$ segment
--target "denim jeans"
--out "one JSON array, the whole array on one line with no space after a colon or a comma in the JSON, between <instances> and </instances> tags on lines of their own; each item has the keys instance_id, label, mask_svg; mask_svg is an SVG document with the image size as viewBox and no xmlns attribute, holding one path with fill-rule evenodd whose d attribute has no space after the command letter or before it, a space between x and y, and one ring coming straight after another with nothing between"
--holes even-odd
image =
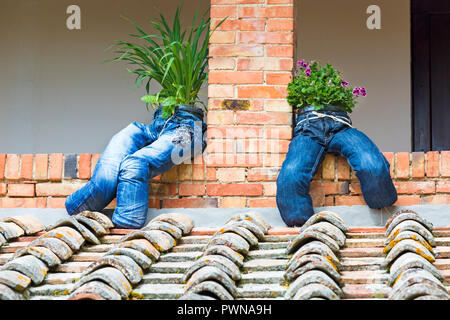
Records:
<instances>
[{"instance_id":1,"label":"denim jeans","mask_svg":"<svg viewBox=\"0 0 450 320\"><path fill-rule=\"evenodd\" d=\"M369 208L382 208L390 206L397 201L397 193L390 176L390 165L378 148L364 133L341 122L328 117L317 118L311 110L301 114L297 118L293 136L287 155L277 179L277 205L283 220L288 226L301 226L314 214L311 196L309 194L311 181L327 152L337 154L346 158L360 182L362 194ZM321 111L319 113L330 115L352 124L350 118L346 112Z\"/></svg>"},{"instance_id":2,"label":"denim jeans","mask_svg":"<svg viewBox=\"0 0 450 320\"><path fill-rule=\"evenodd\" d=\"M85 210L96 211L101 211L116 197L117 203L112 219L113 223L118 227L129 228L141 228L145 223L148 211L149 195L149 182L151 178L165 172L175 165L203 152L206 145L202 135L206 130L206 124L199 118L181 108L177 108L174 115L166 120L161 115L161 108L155 111L152 123L148 125L137 122L132 123L113 136L96 164L92 177L86 185L69 196L65 203L68 214L73 215Z\"/></svg>"}]
</instances>

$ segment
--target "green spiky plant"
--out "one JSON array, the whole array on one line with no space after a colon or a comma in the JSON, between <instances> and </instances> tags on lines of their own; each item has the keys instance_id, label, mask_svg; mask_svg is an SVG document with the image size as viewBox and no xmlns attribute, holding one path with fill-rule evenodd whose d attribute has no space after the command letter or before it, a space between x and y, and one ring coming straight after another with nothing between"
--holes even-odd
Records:
<instances>
[{"instance_id":1,"label":"green spiky plant","mask_svg":"<svg viewBox=\"0 0 450 320\"><path fill-rule=\"evenodd\" d=\"M141 83L146 82L145 88L147 93L141 99L146 105L147 111L150 104L154 109L159 105L163 106L162 117L167 118L173 114L177 105L194 105L199 102L207 109L206 105L199 99L200 90L203 83L207 81L208 45L212 33L210 29L210 17L206 18L207 11L202 15L197 24L198 16L196 12L193 19L190 29L183 29L180 20L180 5L176 11L171 28L162 14L150 23L158 33L149 35L129 19L139 33L129 35L140 40L145 44L139 44L127 41L117 41L113 46L118 57L106 61L124 61L135 68L127 71L136 75L135 88ZM156 81L162 88L159 92L150 95L150 84L152 80ZM226 18L219 22L213 31L223 22Z\"/></svg>"}]
</instances>

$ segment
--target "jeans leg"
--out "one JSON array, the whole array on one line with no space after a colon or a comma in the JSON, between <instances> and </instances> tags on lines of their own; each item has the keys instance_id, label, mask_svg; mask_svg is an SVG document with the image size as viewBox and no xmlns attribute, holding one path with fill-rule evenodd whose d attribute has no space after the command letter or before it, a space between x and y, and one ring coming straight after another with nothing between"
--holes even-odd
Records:
<instances>
[{"instance_id":1,"label":"jeans leg","mask_svg":"<svg viewBox=\"0 0 450 320\"><path fill-rule=\"evenodd\" d=\"M99 159L97 163L91 179L85 186L78 190L68 197L65 203L67 212L71 215L76 214L84 210L99 211L103 209L116 197L117 179L121 162L128 154L133 153L150 142L146 133L146 125L141 123L134 122L129 125L113 136Z\"/></svg>"},{"instance_id":2,"label":"jeans leg","mask_svg":"<svg viewBox=\"0 0 450 320\"><path fill-rule=\"evenodd\" d=\"M175 142L178 138L178 129L165 131L156 141L128 156L123 160L120 166L119 173L117 191L117 205L112 218L113 223L117 226L125 228L141 228L145 223L148 211L148 204L149 182L152 177L164 172L168 170L175 165L180 163L190 157L191 141L187 144L183 146Z\"/></svg>"},{"instance_id":3,"label":"jeans leg","mask_svg":"<svg viewBox=\"0 0 450 320\"><path fill-rule=\"evenodd\" d=\"M277 179L277 192L276 197L277 205L283 220L290 227L303 225L314 213L311 196L309 195L311 181L325 155L325 148L310 137L305 135L299 134L291 141L288 152Z\"/></svg>"},{"instance_id":4,"label":"jeans leg","mask_svg":"<svg viewBox=\"0 0 450 320\"><path fill-rule=\"evenodd\" d=\"M390 176L390 165L386 159L376 146L365 134L358 130L353 128L349 128L337 133L329 144L329 149L339 153L342 156L346 158L359 179L363 196L367 204L371 208L382 208L390 206L397 201L397 192Z\"/></svg>"}]
</instances>

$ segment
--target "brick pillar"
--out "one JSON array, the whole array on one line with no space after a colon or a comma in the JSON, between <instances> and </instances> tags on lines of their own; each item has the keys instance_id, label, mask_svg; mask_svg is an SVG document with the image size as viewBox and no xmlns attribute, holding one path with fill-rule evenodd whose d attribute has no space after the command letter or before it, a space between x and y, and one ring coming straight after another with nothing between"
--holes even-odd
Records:
<instances>
[{"instance_id":1,"label":"brick pillar","mask_svg":"<svg viewBox=\"0 0 450 320\"><path fill-rule=\"evenodd\" d=\"M212 28L225 17L229 17L211 37L210 45L209 84L208 92L209 98L208 127L207 168L215 170L216 181L209 182L206 187L207 196L219 198L219 207L276 207L275 198L276 190L275 181L282 163L285 157L292 134L292 110L286 101L286 89L291 77L294 51L294 0L211 0L211 10Z\"/></svg>"}]
</instances>

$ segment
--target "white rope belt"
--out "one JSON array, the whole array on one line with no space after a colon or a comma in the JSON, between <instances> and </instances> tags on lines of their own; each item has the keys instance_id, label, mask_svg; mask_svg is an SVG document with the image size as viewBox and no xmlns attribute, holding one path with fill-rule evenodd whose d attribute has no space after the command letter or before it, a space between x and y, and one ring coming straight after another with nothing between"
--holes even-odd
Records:
<instances>
[{"instance_id":1,"label":"white rope belt","mask_svg":"<svg viewBox=\"0 0 450 320\"><path fill-rule=\"evenodd\" d=\"M310 113L316 116L314 117L304 119L297 123L297 125L298 125L303 122L303 121L316 119L323 118L327 117L332 119L338 122L340 122L352 128L354 127L347 121L347 118L340 116L334 116L332 115L319 113L315 111L313 111ZM344 119L346 120L343 120Z\"/></svg>"}]
</instances>

